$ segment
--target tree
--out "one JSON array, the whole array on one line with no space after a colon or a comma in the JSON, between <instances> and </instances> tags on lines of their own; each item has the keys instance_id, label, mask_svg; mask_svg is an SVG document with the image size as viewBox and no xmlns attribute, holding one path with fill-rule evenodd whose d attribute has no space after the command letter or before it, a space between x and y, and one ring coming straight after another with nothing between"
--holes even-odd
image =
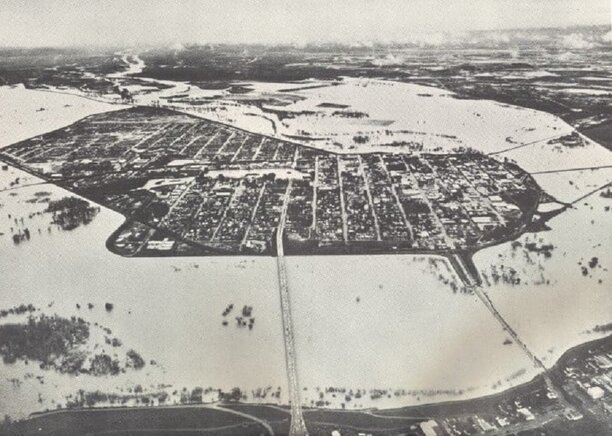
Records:
<instances>
[{"instance_id":1,"label":"tree","mask_svg":"<svg viewBox=\"0 0 612 436\"><path fill-rule=\"evenodd\" d=\"M128 350L130 351L127 351L126 355L128 359L127 365L134 368L135 369L140 369L144 367L145 366L145 362L143 358L141 357L139 353L132 349Z\"/></svg>"},{"instance_id":2,"label":"tree","mask_svg":"<svg viewBox=\"0 0 612 436\"><path fill-rule=\"evenodd\" d=\"M220 392L220 399L224 401L235 402L239 401L242 397L242 393L240 389L241 388L235 387L228 393L224 392Z\"/></svg>"},{"instance_id":3,"label":"tree","mask_svg":"<svg viewBox=\"0 0 612 436\"><path fill-rule=\"evenodd\" d=\"M149 211L154 218L161 218L167 214L169 210L169 206L165 203L159 202L153 202L149 207Z\"/></svg>"}]
</instances>

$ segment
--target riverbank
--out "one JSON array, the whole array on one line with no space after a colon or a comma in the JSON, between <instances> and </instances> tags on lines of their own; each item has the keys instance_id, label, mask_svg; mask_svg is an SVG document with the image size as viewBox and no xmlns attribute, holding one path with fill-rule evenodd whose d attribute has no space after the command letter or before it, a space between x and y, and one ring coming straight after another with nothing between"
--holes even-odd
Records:
<instances>
[{"instance_id":1,"label":"riverbank","mask_svg":"<svg viewBox=\"0 0 612 436\"><path fill-rule=\"evenodd\" d=\"M48 434L74 435L89 432L128 432L131 424L147 416L156 416L155 420L147 422L146 426L139 428L139 433L153 435L174 429L180 421L182 431L204 430L220 420L229 418L228 411L236 411L243 414L244 423L253 423L262 420L268 423L273 431L283 435L287 431L289 420L288 409L266 404L225 403L212 405L189 404L182 406L167 407L82 409L36 413L26 419L3 426L7 435L18 434L27 435L44 430ZM545 396L547 387L542 375L538 375L530 381L496 394L469 400L447 402L395 409L371 409L350 411L305 409L304 416L310 433L316 435L338 430L343 434L353 434L364 430L376 435L409 431L421 424L435 422L438 426L446 420L453 420L457 424L467 417L479 418L502 414L504 409L499 406L519 399L533 398L539 392ZM612 335L574 347L565 352L550 370L551 376L561 380L568 365L576 366L576 361L583 363L596 351L612 352ZM605 430L605 424L588 415L573 422L560 415L541 423L541 429L555 429L555 435L598 434L589 431ZM551 407L547 402L536 405L524 404L539 421L539 414ZM507 424L506 432L525 425L523 421L516 424ZM551 405L555 399L550 397Z\"/></svg>"}]
</instances>

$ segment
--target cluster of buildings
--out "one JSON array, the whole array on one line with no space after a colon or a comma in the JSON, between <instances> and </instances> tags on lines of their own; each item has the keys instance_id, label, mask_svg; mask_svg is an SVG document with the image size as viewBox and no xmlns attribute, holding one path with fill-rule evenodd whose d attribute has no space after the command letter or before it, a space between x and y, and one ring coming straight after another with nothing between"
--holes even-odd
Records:
<instances>
[{"instance_id":1,"label":"cluster of buildings","mask_svg":"<svg viewBox=\"0 0 612 436\"><path fill-rule=\"evenodd\" d=\"M569 390L591 409L594 414L600 414L608 417L612 420L612 351L608 349L603 348L594 351L585 359L576 359L564 368L564 374Z\"/></svg>"},{"instance_id":2,"label":"cluster of buildings","mask_svg":"<svg viewBox=\"0 0 612 436\"><path fill-rule=\"evenodd\" d=\"M471 406L466 405L464 413L452 413L444 417L431 419L420 424L421 432L427 436L450 436L486 434L490 432L494 434L544 434L558 434L556 429L564 428L563 434L586 434L581 431L590 428L603 428L610 423L612 412L612 361L611 342L608 338L578 347L565 356L558 365L551 370L551 374L562 393L557 389L551 390L550 385L542 378L520 387L513 394L496 397L489 401L474 400ZM598 432L588 434L603 434Z\"/></svg>"},{"instance_id":3,"label":"cluster of buildings","mask_svg":"<svg viewBox=\"0 0 612 436\"><path fill-rule=\"evenodd\" d=\"M288 254L415 251L430 252L471 249L511 234L527 225L539 198L540 190L529 176L516 166L477 154L402 154L382 153L336 154L244 131L225 125L157 108L138 107L91 116L69 127L3 149L3 154L17 164L41 174L159 230L157 236L145 232L142 242L151 251L174 252L180 241L193 243L219 253L269 253L273 250L272 237L283 219Z\"/></svg>"}]
</instances>

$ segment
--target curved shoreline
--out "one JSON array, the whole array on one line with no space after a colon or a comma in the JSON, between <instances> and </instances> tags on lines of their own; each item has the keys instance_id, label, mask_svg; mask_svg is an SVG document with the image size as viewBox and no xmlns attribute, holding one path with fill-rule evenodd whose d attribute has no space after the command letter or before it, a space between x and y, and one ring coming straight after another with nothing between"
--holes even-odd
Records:
<instances>
[{"instance_id":1,"label":"curved shoreline","mask_svg":"<svg viewBox=\"0 0 612 436\"><path fill-rule=\"evenodd\" d=\"M375 421L382 425L383 418L392 420L396 427L412 425L431 420L439 420L458 415L472 415L487 414L487 410L499 402L508 401L517 396L540 390L546 390L546 384L541 373L529 381L507 389L502 392L470 399L429 403L423 405L381 409L374 407L350 410L325 408L304 408L304 415L308 427L318 425L333 426L363 430L363 425L348 425L344 417L348 415L360 420L371 418L370 431L382 431L386 429L376 427ZM28 427L39 428L48 425L56 428L64 417L71 416L72 425L78 423L79 415L106 414L127 415L149 411L153 413L162 410L169 413L182 413L187 410L213 410L224 411L243 408L250 413L242 415L256 417L259 410L265 415L270 408L289 414L288 406L278 406L271 403L247 403L237 402L233 403L213 402L211 403L188 403L180 405L121 407L95 407L34 412L24 419L14 422L8 429L10 435L14 432L25 432ZM550 369L554 377L560 377L566 364L572 359L583 360L588 354L589 349L600 346L612 347L612 334L573 347L565 352ZM272 425L287 424L286 420L281 421L259 417ZM108 422L99 422L101 426L108 425ZM325 423L319 420L325 416ZM104 428L99 428L95 431L104 431ZM381 418L377 422L374 418ZM317 413L318 418L312 413ZM339 420L334 423L334 418Z\"/></svg>"}]
</instances>

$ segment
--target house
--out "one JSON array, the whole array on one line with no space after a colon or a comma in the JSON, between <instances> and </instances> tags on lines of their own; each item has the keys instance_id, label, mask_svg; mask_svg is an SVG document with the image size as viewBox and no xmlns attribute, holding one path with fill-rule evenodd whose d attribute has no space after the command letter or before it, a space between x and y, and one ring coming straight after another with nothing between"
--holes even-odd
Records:
<instances>
[{"instance_id":1,"label":"house","mask_svg":"<svg viewBox=\"0 0 612 436\"><path fill-rule=\"evenodd\" d=\"M439 432L438 431L439 427L436 421L432 420L430 420L419 424L421 430L425 436L438 436Z\"/></svg>"},{"instance_id":2,"label":"house","mask_svg":"<svg viewBox=\"0 0 612 436\"><path fill-rule=\"evenodd\" d=\"M533 414L528 408L524 407L522 408L520 408L516 411L521 415L522 415L525 420L527 421L531 421L535 419L535 417Z\"/></svg>"},{"instance_id":3,"label":"house","mask_svg":"<svg viewBox=\"0 0 612 436\"><path fill-rule=\"evenodd\" d=\"M603 397L605 393L605 392L601 387L597 386L591 386L593 387L589 387L586 391L589 396L592 400L597 400Z\"/></svg>"}]
</instances>

